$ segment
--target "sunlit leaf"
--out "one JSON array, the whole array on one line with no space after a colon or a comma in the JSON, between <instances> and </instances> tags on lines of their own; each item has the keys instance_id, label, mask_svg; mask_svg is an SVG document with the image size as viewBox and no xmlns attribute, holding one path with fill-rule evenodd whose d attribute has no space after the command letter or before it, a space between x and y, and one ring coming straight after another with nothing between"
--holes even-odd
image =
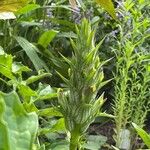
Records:
<instances>
[{"instance_id":1,"label":"sunlit leaf","mask_svg":"<svg viewBox=\"0 0 150 150\"><path fill-rule=\"evenodd\" d=\"M98 4L102 6L115 20L116 18L116 16L114 6L111 0L95 0Z\"/></svg>"},{"instance_id":2,"label":"sunlit leaf","mask_svg":"<svg viewBox=\"0 0 150 150\"><path fill-rule=\"evenodd\" d=\"M5 55L0 55L0 74L1 74L10 79L14 79L15 78L12 73L12 63L13 59L11 55L3 54Z\"/></svg>"},{"instance_id":3,"label":"sunlit leaf","mask_svg":"<svg viewBox=\"0 0 150 150\"><path fill-rule=\"evenodd\" d=\"M16 11L27 4L27 3L31 1L32 0L0 0L0 12L15 12Z\"/></svg>"},{"instance_id":4,"label":"sunlit leaf","mask_svg":"<svg viewBox=\"0 0 150 150\"><path fill-rule=\"evenodd\" d=\"M54 30L50 30L45 32L40 36L38 43L39 44L43 46L45 49L49 44L52 40L53 40L56 35L57 35L58 31Z\"/></svg>"},{"instance_id":5,"label":"sunlit leaf","mask_svg":"<svg viewBox=\"0 0 150 150\"><path fill-rule=\"evenodd\" d=\"M24 14L34 10L40 8L40 5L36 4L29 4L24 7L20 9L15 13L18 14L21 15L19 14Z\"/></svg>"}]
</instances>

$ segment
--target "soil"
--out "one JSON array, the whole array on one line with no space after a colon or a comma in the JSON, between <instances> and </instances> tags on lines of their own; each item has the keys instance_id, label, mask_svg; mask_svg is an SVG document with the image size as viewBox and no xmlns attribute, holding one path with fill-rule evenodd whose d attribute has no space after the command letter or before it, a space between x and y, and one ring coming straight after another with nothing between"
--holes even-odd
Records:
<instances>
[{"instance_id":1,"label":"soil","mask_svg":"<svg viewBox=\"0 0 150 150\"><path fill-rule=\"evenodd\" d=\"M102 135L107 137L107 144L104 145L101 150L109 150L112 148L109 146L114 145L115 145L115 142L113 138L114 132L114 127L115 127L113 123L110 121L108 122L104 123L106 124L101 125L97 123L96 124L92 124L89 128L89 134L92 135Z\"/></svg>"},{"instance_id":2,"label":"soil","mask_svg":"<svg viewBox=\"0 0 150 150\"><path fill-rule=\"evenodd\" d=\"M113 138L115 125L114 124L112 121L109 121L101 125L98 123L93 124L90 126L88 131L90 135L102 135L107 137L107 143L100 149L103 150L112 150L111 144L112 145L114 146L115 144L115 142ZM135 143L136 147L133 148L133 150L138 149L142 146L142 147L144 148L147 148L145 147L143 147L145 145L144 144L142 140L140 139L142 138L137 138L136 145ZM147 126L146 127L147 131L150 131L150 121L147 121L146 124Z\"/></svg>"}]
</instances>

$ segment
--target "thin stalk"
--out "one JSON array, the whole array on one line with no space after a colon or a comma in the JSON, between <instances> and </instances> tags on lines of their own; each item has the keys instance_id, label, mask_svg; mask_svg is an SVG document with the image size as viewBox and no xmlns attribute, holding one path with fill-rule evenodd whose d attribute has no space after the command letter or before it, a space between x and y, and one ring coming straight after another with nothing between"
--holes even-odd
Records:
<instances>
[{"instance_id":1,"label":"thin stalk","mask_svg":"<svg viewBox=\"0 0 150 150\"><path fill-rule=\"evenodd\" d=\"M70 150L80 150L80 135L81 135L78 130L79 128L80 127L76 127L71 133L70 146Z\"/></svg>"}]
</instances>

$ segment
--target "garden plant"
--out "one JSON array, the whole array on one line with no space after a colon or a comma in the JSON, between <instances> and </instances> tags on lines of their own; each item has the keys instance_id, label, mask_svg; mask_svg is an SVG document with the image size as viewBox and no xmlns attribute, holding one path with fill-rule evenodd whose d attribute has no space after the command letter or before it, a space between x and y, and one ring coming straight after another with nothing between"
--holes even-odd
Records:
<instances>
[{"instance_id":1,"label":"garden plant","mask_svg":"<svg viewBox=\"0 0 150 150\"><path fill-rule=\"evenodd\" d=\"M127 150L150 149L150 143L150 52L149 48L150 30L150 2L147 0L0 0L0 150Z\"/></svg>"}]
</instances>

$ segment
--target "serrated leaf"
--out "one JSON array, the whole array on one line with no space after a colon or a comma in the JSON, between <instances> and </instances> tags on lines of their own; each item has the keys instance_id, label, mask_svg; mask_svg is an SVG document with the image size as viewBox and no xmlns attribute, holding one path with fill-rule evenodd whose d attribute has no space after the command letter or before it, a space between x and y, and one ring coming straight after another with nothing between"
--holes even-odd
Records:
<instances>
[{"instance_id":1,"label":"serrated leaf","mask_svg":"<svg viewBox=\"0 0 150 150\"><path fill-rule=\"evenodd\" d=\"M97 3L98 4L102 6L116 21L116 15L115 11L114 6L111 0L95 0Z\"/></svg>"}]
</instances>

